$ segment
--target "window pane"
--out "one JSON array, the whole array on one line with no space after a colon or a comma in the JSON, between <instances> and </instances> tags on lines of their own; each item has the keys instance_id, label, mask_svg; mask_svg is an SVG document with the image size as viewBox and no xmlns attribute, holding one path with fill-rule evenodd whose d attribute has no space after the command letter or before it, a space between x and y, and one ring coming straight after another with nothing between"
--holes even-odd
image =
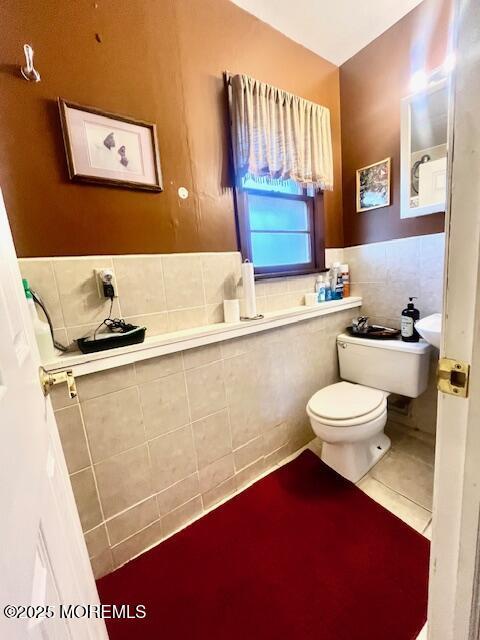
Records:
<instances>
[{"instance_id":1,"label":"window pane","mask_svg":"<svg viewBox=\"0 0 480 640\"><path fill-rule=\"evenodd\" d=\"M248 194L248 202L250 225L251 231L260 231L265 230L272 231L276 230L293 231L309 231L307 204L301 200L292 200L279 197Z\"/></svg>"},{"instance_id":2,"label":"window pane","mask_svg":"<svg viewBox=\"0 0 480 640\"><path fill-rule=\"evenodd\" d=\"M253 264L258 267L281 265L301 264L311 262L310 238L310 234L306 233L276 233L252 232L251 236Z\"/></svg>"}]
</instances>

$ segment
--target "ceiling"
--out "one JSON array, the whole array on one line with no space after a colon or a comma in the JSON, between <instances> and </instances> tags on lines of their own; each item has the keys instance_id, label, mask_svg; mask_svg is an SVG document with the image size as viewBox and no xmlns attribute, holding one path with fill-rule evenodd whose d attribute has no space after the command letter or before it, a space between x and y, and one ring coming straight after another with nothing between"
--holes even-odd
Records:
<instances>
[{"instance_id":1,"label":"ceiling","mask_svg":"<svg viewBox=\"0 0 480 640\"><path fill-rule=\"evenodd\" d=\"M339 66L367 45L419 4L423 0L233 0L234 3L273 27L295 41L303 45L317 54Z\"/></svg>"}]
</instances>

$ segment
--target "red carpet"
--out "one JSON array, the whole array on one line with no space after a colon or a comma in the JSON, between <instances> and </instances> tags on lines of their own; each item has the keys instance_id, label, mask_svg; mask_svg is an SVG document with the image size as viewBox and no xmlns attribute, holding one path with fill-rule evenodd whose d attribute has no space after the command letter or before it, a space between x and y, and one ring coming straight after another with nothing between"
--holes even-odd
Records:
<instances>
[{"instance_id":1,"label":"red carpet","mask_svg":"<svg viewBox=\"0 0 480 640\"><path fill-rule=\"evenodd\" d=\"M322 463L313 453L306 451L293 461L263 479L211 513L124 567L97 582L102 603L146 604L147 616L144 620L111 620L106 622L112 640L414 640L426 620L429 545L427 540Z\"/></svg>"}]
</instances>

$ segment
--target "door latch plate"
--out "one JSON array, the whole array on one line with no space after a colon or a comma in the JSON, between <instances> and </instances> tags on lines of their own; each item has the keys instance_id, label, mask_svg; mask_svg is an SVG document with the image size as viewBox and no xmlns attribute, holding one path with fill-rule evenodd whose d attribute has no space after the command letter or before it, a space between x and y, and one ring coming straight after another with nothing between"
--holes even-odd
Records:
<instances>
[{"instance_id":1,"label":"door latch plate","mask_svg":"<svg viewBox=\"0 0 480 640\"><path fill-rule=\"evenodd\" d=\"M469 379L470 369L470 364L462 361L449 358L440 358L437 370L437 386L438 390L444 393L464 398L468 396Z\"/></svg>"}]
</instances>

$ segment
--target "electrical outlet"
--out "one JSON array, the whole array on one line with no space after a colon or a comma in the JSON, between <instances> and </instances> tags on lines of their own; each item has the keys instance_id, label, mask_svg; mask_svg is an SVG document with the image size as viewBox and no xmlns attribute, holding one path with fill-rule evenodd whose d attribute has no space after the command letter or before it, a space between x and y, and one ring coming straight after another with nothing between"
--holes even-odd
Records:
<instances>
[{"instance_id":1,"label":"electrical outlet","mask_svg":"<svg viewBox=\"0 0 480 640\"><path fill-rule=\"evenodd\" d=\"M99 296L102 300L106 298L117 297L117 290L114 272L112 268L106 268L102 269L94 269L97 284L97 288Z\"/></svg>"}]
</instances>

